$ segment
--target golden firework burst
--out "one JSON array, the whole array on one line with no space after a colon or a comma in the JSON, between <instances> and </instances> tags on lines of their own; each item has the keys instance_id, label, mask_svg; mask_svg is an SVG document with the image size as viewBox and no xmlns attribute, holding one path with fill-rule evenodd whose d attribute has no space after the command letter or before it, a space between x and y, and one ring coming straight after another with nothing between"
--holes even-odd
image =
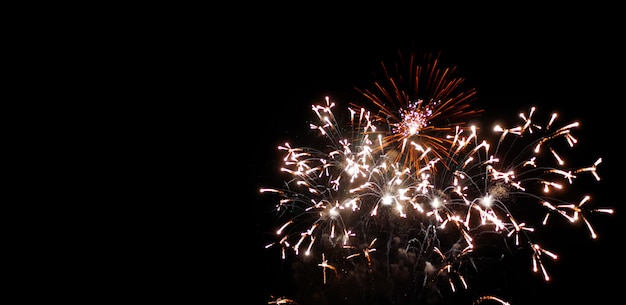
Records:
<instances>
[{"instance_id":1,"label":"golden firework burst","mask_svg":"<svg viewBox=\"0 0 626 305\"><path fill-rule=\"evenodd\" d=\"M464 85L465 79L459 75L457 66L445 67L440 64L440 54L426 54L420 62L416 52L410 52L407 57L400 50L398 62L390 65L381 61L383 76L380 81L375 81L372 89L355 89L377 107L376 120L388 125L388 130L382 137L381 149L386 149L388 154L393 156L397 161L407 165L423 160L423 151L428 150L432 151L435 158L448 157L449 149L453 142L454 129L467 127L468 119L478 116L482 111L471 104L477 97L476 89ZM360 107L353 103L352 107Z\"/></svg>"}]
</instances>

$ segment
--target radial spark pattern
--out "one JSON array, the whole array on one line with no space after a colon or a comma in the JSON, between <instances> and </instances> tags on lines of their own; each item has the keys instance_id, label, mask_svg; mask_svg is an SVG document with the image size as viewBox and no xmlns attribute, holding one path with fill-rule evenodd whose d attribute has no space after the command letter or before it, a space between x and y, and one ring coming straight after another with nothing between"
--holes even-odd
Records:
<instances>
[{"instance_id":1,"label":"radial spark pattern","mask_svg":"<svg viewBox=\"0 0 626 305\"><path fill-rule=\"evenodd\" d=\"M421 59L413 52L406 55L399 51L399 61L393 65L381 63L382 73L380 77L381 81L375 82L373 88L369 89L356 88L368 100L373 103L375 112L374 120L386 123L390 132L386 133L382 139L382 145L388 153L395 152L394 161L399 161L405 166L411 166L410 162L416 162L423 158L420 152L415 150L410 147L416 143L427 146L432 150L427 158L439 158L446 157L451 140L442 135L453 132L455 128L468 126L467 120L480 114L483 110L474 108L470 103L476 99L476 89L466 85L456 66L446 67L441 65L439 55L428 54Z\"/></svg>"}]
</instances>

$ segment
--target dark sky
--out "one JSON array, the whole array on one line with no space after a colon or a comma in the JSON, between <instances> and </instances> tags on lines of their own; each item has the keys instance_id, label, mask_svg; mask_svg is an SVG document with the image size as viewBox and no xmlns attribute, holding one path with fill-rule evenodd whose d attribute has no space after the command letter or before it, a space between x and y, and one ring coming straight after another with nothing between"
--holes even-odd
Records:
<instances>
[{"instance_id":1,"label":"dark sky","mask_svg":"<svg viewBox=\"0 0 626 305\"><path fill-rule=\"evenodd\" d=\"M579 140L588 154L604 157L599 172L603 179L594 198L594 203L615 208L617 215L598 219L599 240L589 241L583 230L571 233L581 238L564 238L562 258L556 266L550 286L528 287L528 293L544 300L565 303L587 298L601 304L622 296L617 285L623 273L621 254L621 198L617 184L622 166L618 152L619 128L624 74L617 20L599 16L605 9L586 10L581 7L573 14L555 16L556 12L538 13L531 9L525 14L466 14L460 9L448 17L442 9L432 15L423 9L398 7L358 12L317 9L306 14L295 13L287 15L272 13L256 16L246 23L246 32L231 37L224 47L228 52L226 65L232 65L231 74L224 75L235 89L225 93L235 121L231 128L243 128L235 142L242 147L245 194L243 210L252 220L246 229L253 232L244 235L252 241L236 245L247 257L245 271L250 277L245 287L253 286L255 304L266 304L270 294L288 297L294 288L282 265L262 247L274 223L271 214L272 202L258 193L258 188L279 182L280 157L275 147L288 139L307 137L308 120L312 119L311 104L321 102L327 94L346 107L351 98L359 98L354 86L370 85L381 62L395 59L397 50L440 52L442 61L456 67L467 83L478 90L477 105L485 109L485 117L514 119L518 112L534 105L547 112L557 110L568 120L580 120Z\"/></svg>"}]
</instances>

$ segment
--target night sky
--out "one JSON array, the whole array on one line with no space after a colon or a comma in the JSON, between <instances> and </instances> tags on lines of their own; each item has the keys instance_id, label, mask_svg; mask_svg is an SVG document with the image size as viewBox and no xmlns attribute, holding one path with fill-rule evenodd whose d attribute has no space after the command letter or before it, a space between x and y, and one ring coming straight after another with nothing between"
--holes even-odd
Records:
<instances>
[{"instance_id":1,"label":"night sky","mask_svg":"<svg viewBox=\"0 0 626 305\"><path fill-rule=\"evenodd\" d=\"M580 7L575 14L562 16L555 22L553 13L537 13L528 8L528 14L465 14L460 9L448 17L442 9L431 15L425 9L397 7L393 9L360 11L317 9L305 15L271 13L248 20L245 33L232 37L224 48L233 52L226 58L237 57L228 63L236 72L226 77L236 90L227 93L233 124L236 145L245 147L237 152L239 171L245 179L241 191L245 195L232 211L247 214L246 233L241 234L232 247L245 255L246 285L233 281L234 289L255 299L250 304L267 304L271 296L300 297L301 305L308 304L316 297L302 298L302 280L293 280L289 272L290 264L281 264L276 250L267 251L262 247L271 240L271 232L277 224L272 215L273 200L259 193L260 187L279 187L283 177L279 171L281 154L275 148L286 141L305 141L310 135L308 122L315 118L310 105L322 102L327 95L337 103L336 112L346 108L348 103L363 98L354 88L370 86L375 80L381 61L394 61L399 50L439 53L443 66L456 66L468 85L478 90L475 105L486 110L480 120L488 122L501 118L516 123L516 115L534 105L544 112L558 111L564 120L581 121L581 127L576 130L580 154L592 161L599 156L604 159L598 171L603 180L591 188L594 205L615 208L616 215L594 217L593 222L599 236L598 240L591 240L585 229L580 227L545 233L552 239L544 243L558 249L560 259L549 267L552 281L548 284L530 278L511 285L516 304L577 302L582 298L601 304L622 296L619 285L624 272L620 251L623 238L621 192L617 184L623 165L619 151L621 106L623 99L623 67L615 20L598 16L603 10L587 11ZM343 304L328 294L328 304Z\"/></svg>"}]
</instances>

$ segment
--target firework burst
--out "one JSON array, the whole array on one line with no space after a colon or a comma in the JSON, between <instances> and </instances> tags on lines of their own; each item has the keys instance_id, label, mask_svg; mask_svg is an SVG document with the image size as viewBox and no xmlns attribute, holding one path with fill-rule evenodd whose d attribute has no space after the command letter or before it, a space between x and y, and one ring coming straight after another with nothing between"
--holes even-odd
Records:
<instances>
[{"instance_id":1,"label":"firework burst","mask_svg":"<svg viewBox=\"0 0 626 305\"><path fill-rule=\"evenodd\" d=\"M473 109L470 103L476 99L476 89L465 86L465 79L460 76L456 66L448 67L441 67L439 55L427 54L421 63L416 53L412 52L406 56L399 52L399 61L392 65L381 62L383 76L381 82L375 82L372 89L366 89L356 88L367 100L373 103L377 110L375 119L386 123L390 132L384 136L382 148L395 151L395 161L400 161L405 166L422 158L420 152L412 149L412 145L423 145L432 149L431 155L435 158L446 157L447 149L451 143L443 135L451 132L458 127L466 127L468 119L475 117L483 111L479 109Z\"/></svg>"},{"instance_id":2,"label":"firework burst","mask_svg":"<svg viewBox=\"0 0 626 305\"><path fill-rule=\"evenodd\" d=\"M274 213L278 223L273 238L265 247L277 250L281 260L297 259L314 270L323 294L335 296L344 304L423 304L438 303L458 295L468 295L473 303L508 303L495 294L504 278L497 269L514 260L546 282L552 280L546 261L558 259L559 255L541 241L540 229L563 223L582 224L594 240L598 235L591 221L591 214L613 214L611 208L597 208L592 196L584 187L586 182L599 183L602 158L586 160L566 158L578 147L579 141L575 134L580 122L562 122L557 113L545 114L533 106L518 115L517 122L494 124L493 129L473 127L468 120L477 118L483 111L470 107L476 95L475 89L463 89L464 79L457 76L457 69L440 67L439 56L427 55L422 65L412 52L406 62L404 57L394 66L382 65L384 72L383 82L375 82L374 90L358 90L373 105L373 109L351 102L341 116L335 116L336 103L327 96L324 101L311 107L316 119L309 124L310 138L305 146L283 143L277 147L283 156L281 170L286 178L282 187L269 187L259 190L275 199ZM297 304L307 301L291 296L272 299L268 304ZM485 282L496 283L484 289Z\"/></svg>"},{"instance_id":3,"label":"firework burst","mask_svg":"<svg viewBox=\"0 0 626 305\"><path fill-rule=\"evenodd\" d=\"M429 146L413 145L414 154L410 163L399 162L392 148L384 146L384 126L378 127L368 110L348 108L350 122L343 125L335 120L333 110L336 105L327 97L325 103L311 106L319 122L310 124L310 129L326 142L320 148L293 146L287 142L277 148L284 153L282 171L288 177L283 188L263 188L260 192L276 194L277 198L275 209L280 224L275 233L277 239L266 248L280 248L280 258L299 257L313 260L323 278L323 285L355 288L360 293L349 297L354 299L382 297L399 304L425 303L468 290L479 279L490 264L501 264L504 258L526 252L530 269L547 281L551 279L543 261L557 259L557 255L536 241L533 235L538 228L548 226L548 218L556 216L573 223L584 222L592 238L598 236L587 217L592 213L613 213L612 209L594 209L589 193L572 200L569 195L575 193L570 189L583 174L599 181L598 167L602 159L574 168L564 156L579 143L573 132L579 125L578 121L557 126L557 115L553 114L544 120L538 120L535 107L519 115L522 123L508 127L496 126L485 136L477 128L458 126L445 136L447 147L445 153L436 153ZM475 301L500 300L494 296L484 295ZM540 222L536 221L538 213L542 215ZM281 303L283 299L271 302Z\"/></svg>"}]
</instances>

